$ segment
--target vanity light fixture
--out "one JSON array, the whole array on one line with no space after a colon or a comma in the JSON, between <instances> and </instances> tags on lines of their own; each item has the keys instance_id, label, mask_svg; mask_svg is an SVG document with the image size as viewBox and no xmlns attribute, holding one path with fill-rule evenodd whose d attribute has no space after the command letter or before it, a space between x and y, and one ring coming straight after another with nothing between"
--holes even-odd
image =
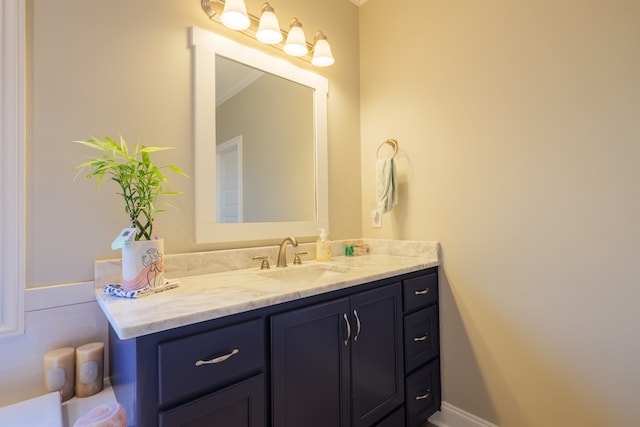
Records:
<instances>
[{"instance_id":1,"label":"vanity light fixture","mask_svg":"<svg viewBox=\"0 0 640 427\"><path fill-rule=\"evenodd\" d=\"M226 0L223 11L220 18L224 25L233 30L245 30L250 27L251 22L248 16L244 0Z\"/></svg>"},{"instance_id":2,"label":"vanity light fixture","mask_svg":"<svg viewBox=\"0 0 640 427\"><path fill-rule=\"evenodd\" d=\"M330 45L329 44L326 35L319 30L315 35L314 45L313 50L312 64L316 66L323 67L329 66L333 64L335 60L332 54Z\"/></svg>"},{"instance_id":3,"label":"vanity light fixture","mask_svg":"<svg viewBox=\"0 0 640 427\"><path fill-rule=\"evenodd\" d=\"M244 0L201 0L201 6L203 10L211 20L216 20L231 29L240 31L246 35L254 37L261 42L281 49L289 55L298 57L311 63L315 66L324 67L331 65L335 62L327 37L319 30L315 35L314 44L307 44L301 22L295 17L290 22L289 32L280 29L277 17L272 6L268 2L263 4L260 18L247 12Z\"/></svg>"},{"instance_id":4,"label":"vanity light fixture","mask_svg":"<svg viewBox=\"0 0 640 427\"><path fill-rule=\"evenodd\" d=\"M268 3L264 3L259 23L258 29L256 33L256 38L263 43L268 44L276 44L282 41L283 37L277 17L274 12L274 10Z\"/></svg>"},{"instance_id":5,"label":"vanity light fixture","mask_svg":"<svg viewBox=\"0 0 640 427\"><path fill-rule=\"evenodd\" d=\"M283 50L289 55L298 57L303 56L307 54L309 50L307 46L305 35L300 22L297 18L293 18L290 23L290 28Z\"/></svg>"}]
</instances>

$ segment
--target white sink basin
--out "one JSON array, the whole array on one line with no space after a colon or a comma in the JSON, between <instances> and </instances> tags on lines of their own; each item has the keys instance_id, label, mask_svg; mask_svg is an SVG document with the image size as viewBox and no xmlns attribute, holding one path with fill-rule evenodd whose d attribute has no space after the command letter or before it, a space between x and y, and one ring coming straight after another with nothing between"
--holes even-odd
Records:
<instances>
[{"instance_id":1,"label":"white sink basin","mask_svg":"<svg viewBox=\"0 0 640 427\"><path fill-rule=\"evenodd\" d=\"M318 263L319 264L295 265L291 265L285 268L279 268L258 273L261 276L281 281L294 282L304 282L315 281L330 278L337 278L341 275L351 270L351 268L343 265Z\"/></svg>"}]
</instances>

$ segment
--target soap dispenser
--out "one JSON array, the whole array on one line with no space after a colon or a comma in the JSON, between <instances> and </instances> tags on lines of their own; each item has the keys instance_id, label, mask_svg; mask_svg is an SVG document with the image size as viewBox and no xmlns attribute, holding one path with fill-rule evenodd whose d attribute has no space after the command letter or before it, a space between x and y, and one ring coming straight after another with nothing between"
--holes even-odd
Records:
<instances>
[{"instance_id":1,"label":"soap dispenser","mask_svg":"<svg viewBox=\"0 0 640 427\"><path fill-rule=\"evenodd\" d=\"M319 261L331 261L331 243L327 237L326 230L323 228L321 228L319 237L316 243L316 259Z\"/></svg>"}]
</instances>

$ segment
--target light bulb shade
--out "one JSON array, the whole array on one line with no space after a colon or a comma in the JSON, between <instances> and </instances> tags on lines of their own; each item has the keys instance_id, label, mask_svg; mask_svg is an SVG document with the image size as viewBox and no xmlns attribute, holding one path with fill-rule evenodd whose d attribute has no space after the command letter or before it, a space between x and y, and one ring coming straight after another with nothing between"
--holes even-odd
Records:
<instances>
[{"instance_id":1,"label":"light bulb shade","mask_svg":"<svg viewBox=\"0 0 640 427\"><path fill-rule=\"evenodd\" d=\"M304 32L300 25L292 25L288 34L286 42L283 49L289 55L298 57L306 55L308 53L308 49L306 43Z\"/></svg>"},{"instance_id":2,"label":"light bulb shade","mask_svg":"<svg viewBox=\"0 0 640 427\"><path fill-rule=\"evenodd\" d=\"M233 30L244 30L250 27L250 20L248 16L244 0L226 0L223 11L220 18L224 25Z\"/></svg>"},{"instance_id":3,"label":"light bulb shade","mask_svg":"<svg viewBox=\"0 0 640 427\"><path fill-rule=\"evenodd\" d=\"M272 8L265 4L260 20L256 36L257 39L263 43L268 44L276 44L282 41L283 37L282 33L281 33L277 17Z\"/></svg>"},{"instance_id":4,"label":"light bulb shade","mask_svg":"<svg viewBox=\"0 0 640 427\"><path fill-rule=\"evenodd\" d=\"M313 50L313 56L311 61L313 65L321 67L331 66L335 61L331 51L331 48L326 38L319 38L315 43Z\"/></svg>"}]
</instances>

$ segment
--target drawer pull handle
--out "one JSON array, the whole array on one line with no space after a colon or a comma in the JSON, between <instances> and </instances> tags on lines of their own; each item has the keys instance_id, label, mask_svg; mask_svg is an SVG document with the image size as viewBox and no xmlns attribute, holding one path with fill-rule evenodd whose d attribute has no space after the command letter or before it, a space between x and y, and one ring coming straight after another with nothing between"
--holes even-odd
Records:
<instances>
[{"instance_id":1,"label":"drawer pull handle","mask_svg":"<svg viewBox=\"0 0 640 427\"><path fill-rule=\"evenodd\" d=\"M357 323L357 329L356 333L354 337L354 342L356 342L357 341L361 331L361 323L358 314L356 310L354 310L354 315L356 319Z\"/></svg>"},{"instance_id":2,"label":"drawer pull handle","mask_svg":"<svg viewBox=\"0 0 640 427\"><path fill-rule=\"evenodd\" d=\"M414 342L424 341L427 340L428 336L428 334L423 335L425 336L420 337L416 337L414 338Z\"/></svg>"},{"instance_id":3,"label":"drawer pull handle","mask_svg":"<svg viewBox=\"0 0 640 427\"><path fill-rule=\"evenodd\" d=\"M421 291L414 291L415 295L425 295L429 293L429 288L427 288Z\"/></svg>"},{"instance_id":4,"label":"drawer pull handle","mask_svg":"<svg viewBox=\"0 0 640 427\"><path fill-rule=\"evenodd\" d=\"M227 360L233 356L239 353L239 349L234 349L232 352L225 355L214 358L206 361L200 360L195 363L195 366L200 366L210 364L215 364L223 362Z\"/></svg>"},{"instance_id":5,"label":"drawer pull handle","mask_svg":"<svg viewBox=\"0 0 640 427\"><path fill-rule=\"evenodd\" d=\"M415 400L417 401L426 399L430 397L430 389L427 389L425 394L418 396L416 396Z\"/></svg>"},{"instance_id":6,"label":"drawer pull handle","mask_svg":"<svg viewBox=\"0 0 640 427\"><path fill-rule=\"evenodd\" d=\"M343 317L346 323L347 331L347 336L345 340L344 341L344 345L347 346L351 335L351 329L349 321L345 312L343 315Z\"/></svg>"}]
</instances>

